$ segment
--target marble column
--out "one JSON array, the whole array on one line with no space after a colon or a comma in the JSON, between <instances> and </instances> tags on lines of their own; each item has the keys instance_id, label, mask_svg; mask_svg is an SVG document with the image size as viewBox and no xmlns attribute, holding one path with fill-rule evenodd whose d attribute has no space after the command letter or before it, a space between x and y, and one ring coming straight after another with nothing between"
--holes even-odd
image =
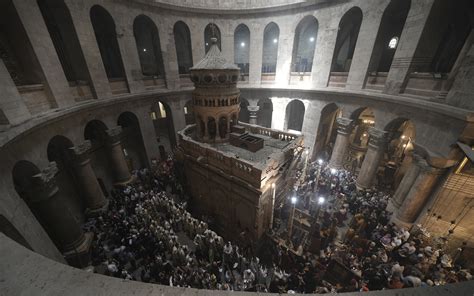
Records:
<instances>
[{"instance_id":1,"label":"marble column","mask_svg":"<svg viewBox=\"0 0 474 296\"><path fill-rule=\"evenodd\" d=\"M383 158L386 149L387 143L387 138L388 133L382 130L379 130L375 128L369 128L369 136L370 134L368 149L365 156L363 163L356 182L357 187L362 188L371 188L374 180L376 176L380 163Z\"/></svg>"},{"instance_id":2,"label":"marble column","mask_svg":"<svg viewBox=\"0 0 474 296\"><path fill-rule=\"evenodd\" d=\"M122 132L122 127L118 126L107 130L108 138L109 154L116 185L121 185L129 183L132 179L125 157L123 151L121 143L120 136Z\"/></svg>"},{"instance_id":3,"label":"marble column","mask_svg":"<svg viewBox=\"0 0 474 296\"><path fill-rule=\"evenodd\" d=\"M414 154L413 157L413 161L407 171L403 177L386 209L390 211L394 211L398 209L401 205L406 197L417 177L420 171L420 166L419 164L422 159L420 155Z\"/></svg>"},{"instance_id":4,"label":"marble column","mask_svg":"<svg viewBox=\"0 0 474 296\"><path fill-rule=\"evenodd\" d=\"M342 168L349 143L351 133L353 129L353 120L346 118L341 117L336 119L337 127L337 135L335 143L329 164L330 168L335 168L337 169Z\"/></svg>"},{"instance_id":5,"label":"marble column","mask_svg":"<svg viewBox=\"0 0 474 296\"><path fill-rule=\"evenodd\" d=\"M40 173L32 177L32 185L28 194L28 202L31 206L35 214L41 223L66 258L71 264L81 266L86 266L88 262L88 257L84 258L83 256L87 256L92 238L92 233L84 234L78 222L71 213L67 205L67 198L59 189L55 179L58 172L57 164L53 161L49 166Z\"/></svg>"},{"instance_id":6,"label":"marble column","mask_svg":"<svg viewBox=\"0 0 474 296\"><path fill-rule=\"evenodd\" d=\"M98 214L106 210L108 206L108 201L105 197L99 184L96 176L91 166L89 152L91 148L91 142L87 140L82 143L71 148L75 157L74 166L76 175L86 202L87 207L86 212L87 215L93 215Z\"/></svg>"},{"instance_id":7,"label":"marble column","mask_svg":"<svg viewBox=\"0 0 474 296\"><path fill-rule=\"evenodd\" d=\"M256 125L257 125L257 121L258 113L260 107L258 106L247 106L247 108L250 113L250 115L249 124Z\"/></svg>"},{"instance_id":8,"label":"marble column","mask_svg":"<svg viewBox=\"0 0 474 296\"><path fill-rule=\"evenodd\" d=\"M430 197L433 190L443 171L442 169L436 168L427 163L426 159L419 158L416 164L419 168L419 171L411 187L397 212L395 219L393 219L395 223L405 226L411 226L417 219Z\"/></svg>"}]
</instances>

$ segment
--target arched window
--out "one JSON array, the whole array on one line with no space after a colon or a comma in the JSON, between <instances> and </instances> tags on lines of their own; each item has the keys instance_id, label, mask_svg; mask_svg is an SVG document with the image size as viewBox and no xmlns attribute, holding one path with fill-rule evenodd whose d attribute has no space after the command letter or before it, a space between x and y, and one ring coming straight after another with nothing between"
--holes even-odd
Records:
<instances>
[{"instance_id":1,"label":"arched window","mask_svg":"<svg viewBox=\"0 0 474 296\"><path fill-rule=\"evenodd\" d=\"M360 28L362 21L362 13L361 9L357 7L352 7L349 11L345 13L340 22L339 26L339 30L337 36L335 49L333 58L332 63L331 72L349 72L351 65L359 33Z\"/></svg>"},{"instance_id":2,"label":"arched window","mask_svg":"<svg viewBox=\"0 0 474 296\"><path fill-rule=\"evenodd\" d=\"M164 67L158 30L154 22L149 17L142 15L135 18L133 27L135 39L142 70L142 74L145 76L151 76L164 77Z\"/></svg>"},{"instance_id":3,"label":"arched window","mask_svg":"<svg viewBox=\"0 0 474 296\"><path fill-rule=\"evenodd\" d=\"M369 72L388 72L391 66L394 55L398 46L398 42L403 30L410 7L411 0L392 0L385 10L382 19L380 27L377 36L369 67Z\"/></svg>"},{"instance_id":4,"label":"arched window","mask_svg":"<svg viewBox=\"0 0 474 296\"><path fill-rule=\"evenodd\" d=\"M91 8L90 13L91 20L100 52L107 76L109 79L118 78L126 78L119 46L117 40L116 27L112 16L103 7L96 5Z\"/></svg>"},{"instance_id":5,"label":"arched window","mask_svg":"<svg viewBox=\"0 0 474 296\"><path fill-rule=\"evenodd\" d=\"M193 65L192 49L190 33L188 26L182 21L178 21L174 26L173 32L174 34L175 44L178 62L179 74L189 74L189 70Z\"/></svg>"},{"instance_id":6,"label":"arched window","mask_svg":"<svg viewBox=\"0 0 474 296\"><path fill-rule=\"evenodd\" d=\"M293 52L292 59L292 66L291 71L296 72L303 73L312 71L313 61L317 38L318 30L318 21L312 16L305 16L300 22L297 27L295 32Z\"/></svg>"},{"instance_id":7,"label":"arched window","mask_svg":"<svg viewBox=\"0 0 474 296\"><path fill-rule=\"evenodd\" d=\"M286 109L286 130L302 131L303 124L305 112L305 107L303 103L299 100L292 100L288 105Z\"/></svg>"},{"instance_id":8,"label":"arched window","mask_svg":"<svg viewBox=\"0 0 474 296\"><path fill-rule=\"evenodd\" d=\"M248 76L249 72L250 43L250 31L248 27L244 24L240 24L235 30L234 35L234 62L240 67L241 71L241 75Z\"/></svg>"},{"instance_id":9,"label":"arched window","mask_svg":"<svg viewBox=\"0 0 474 296\"><path fill-rule=\"evenodd\" d=\"M265 27L264 34L263 46L262 65L262 73L276 73L277 58L278 54L279 34L279 27L275 23L271 22Z\"/></svg>"},{"instance_id":10,"label":"arched window","mask_svg":"<svg viewBox=\"0 0 474 296\"><path fill-rule=\"evenodd\" d=\"M217 45L220 51L221 49L221 35L220 30L217 25L213 24L215 23L211 23L206 26L204 33L205 47L205 53L207 53L211 46L211 38L213 37L217 38Z\"/></svg>"}]
</instances>

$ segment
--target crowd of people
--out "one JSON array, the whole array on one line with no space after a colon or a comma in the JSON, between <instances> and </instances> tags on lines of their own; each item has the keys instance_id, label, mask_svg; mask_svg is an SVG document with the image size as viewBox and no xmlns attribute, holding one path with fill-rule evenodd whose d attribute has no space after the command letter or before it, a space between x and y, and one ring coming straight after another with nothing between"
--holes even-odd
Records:
<instances>
[{"instance_id":1,"label":"crowd of people","mask_svg":"<svg viewBox=\"0 0 474 296\"><path fill-rule=\"evenodd\" d=\"M154 169L144 169L134 172L135 181L124 188L113 190L108 211L98 217L88 219L86 229L95 233L92 249L92 262L95 272L126 279L166 285L204 289L237 290L285 293L289 292L318 293L361 291L437 285L471 279L471 274L454 258L445 253L442 247L431 245L422 232L411 233L390 223L390 213L385 210L390 195L375 191L358 191L355 186L355 178L347 171L335 171L316 163L309 166L306 181L301 187L300 194L309 199L316 193L328 197L325 206L312 215L317 217L318 231L316 236L319 240L318 251L304 247L304 251L295 252L283 245L275 244L271 232L255 244L256 248L248 248L246 242L236 239L232 241L226 240L209 228L207 223L196 218L188 211L186 194L174 172L175 162L171 158ZM334 281L332 268L335 262L345 269L345 275Z\"/></svg>"}]
</instances>

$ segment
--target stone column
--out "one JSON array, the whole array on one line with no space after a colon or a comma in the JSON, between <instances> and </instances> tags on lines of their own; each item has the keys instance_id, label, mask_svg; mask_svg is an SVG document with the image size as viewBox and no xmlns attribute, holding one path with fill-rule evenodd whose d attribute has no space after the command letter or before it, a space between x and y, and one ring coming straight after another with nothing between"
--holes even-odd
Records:
<instances>
[{"instance_id":1,"label":"stone column","mask_svg":"<svg viewBox=\"0 0 474 296\"><path fill-rule=\"evenodd\" d=\"M333 17L329 16L322 16L321 19L318 18L320 26L318 32L315 54L313 60L313 64L311 77L313 86L318 88L327 87L329 79L332 64L332 60L335 48L340 17Z\"/></svg>"},{"instance_id":2,"label":"stone column","mask_svg":"<svg viewBox=\"0 0 474 296\"><path fill-rule=\"evenodd\" d=\"M341 117L336 119L337 127L337 135L335 143L329 164L330 167L338 169L342 168L349 143L351 133L353 129L353 120L346 118Z\"/></svg>"},{"instance_id":3,"label":"stone column","mask_svg":"<svg viewBox=\"0 0 474 296\"><path fill-rule=\"evenodd\" d=\"M247 108L250 113L249 125L250 124L257 125L257 120L259 108L259 106L247 106Z\"/></svg>"},{"instance_id":4,"label":"stone column","mask_svg":"<svg viewBox=\"0 0 474 296\"><path fill-rule=\"evenodd\" d=\"M250 51L249 56L250 54L249 61L250 65L249 74L249 80L251 84L260 85L261 81L262 69L263 40L263 28L261 24L256 21L250 29L251 34Z\"/></svg>"},{"instance_id":5,"label":"stone column","mask_svg":"<svg viewBox=\"0 0 474 296\"><path fill-rule=\"evenodd\" d=\"M404 176L397 188L387 208L390 211L398 210L406 197L417 177L420 171L420 166L419 164L422 159L420 155L414 154L413 157L413 161Z\"/></svg>"},{"instance_id":6,"label":"stone column","mask_svg":"<svg viewBox=\"0 0 474 296\"><path fill-rule=\"evenodd\" d=\"M114 177L115 179L116 185L121 185L129 183L132 179L123 151L120 139L120 137L122 130L121 126L117 126L106 131L108 135L109 152L112 169L115 175Z\"/></svg>"},{"instance_id":7,"label":"stone column","mask_svg":"<svg viewBox=\"0 0 474 296\"><path fill-rule=\"evenodd\" d=\"M90 77L91 86L96 98L102 99L111 96L112 94L109 82L103 63L99 48L98 47L94 31L90 18L90 8L92 8L82 1L64 0L65 3L69 9L71 16L77 35L87 66Z\"/></svg>"},{"instance_id":8,"label":"stone column","mask_svg":"<svg viewBox=\"0 0 474 296\"><path fill-rule=\"evenodd\" d=\"M387 137L388 133L382 130L379 130L375 128L369 128L369 135L370 135L368 148L360 171L356 183L357 187L364 188L368 188L372 187L374 179L375 179L380 163L383 158L386 149L387 143Z\"/></svg>"},{"instance_id":9,"label":"stone column","mask_svg":"<svg viewBox=\"0 0 474 296\"><path fill-rule=\"evenodd\" d=\"M294 31L291 30L290 26L284 26L280 28L280 33L278 43L278 50L276 70L275 84L277 84L282 87L289 84L291 63L292 61L292 55L294 39Z\"/></svg>"},{"instance_id":10,"label":"stone column","mask_svg":"<svg viewBox=\"0 0 474 296\"><path fill-rule=\"evenodd\" d=\"M394 220L395 222L404 226L411 226L416 220L424 207L428 201L439 178L443 172L443 170L432 166L424 159L420 158L415 165L419 166L419 171L412 185L398 211Z\"/></svg>"},{"instance_id":11,"label":"stone column","mask_svg":"<svg viewBox=\"0 0 474 296\"><path fill-rule=\"evenodd\" d=\"M391 94L398 94L404 90L410 74L413 68L420 64L425 63L426 59L415 57L415 53L419 45L422 34L425 27L434 2L434 0L427 0L425 1L413 1L398 45L393 60L386 82L384 92Z\"/></svg>"},{"instance_id":12,"label":"stone column","mask_svg":"<svg viewBox=\"0 0 474 296\"><path fill-rule=\"evenodd\" d=\"M58 172L57 164L53 161L49 166L40 173L32 177L33 179L31 190L28 195L29 202L34 212L55 242L66 258L69 262L77 260L81 260L82 264L76 264L86 266L88 262L83 262L80 257L88 254L89 249L92 238L91 234L84 234L78 222L71 213L67 205L67 199L59 189L56 183L55 177Z\"/></svg>"},{"instance_id":13,"label":"stone column","mask_svg":"<svg viewBox=\"0 0 474 296\"><path fill-rule=\"evenodd\" d=\"M179 88L180 84L179 75L179 69L177 60L177 56L174 37L173 31L173 27L174 23L163 23L163 20L158 15L152 19L157 24L163 24L161 25L157 25L159 33L161 49L162 53L166 84L168 89L175 89Z\"/></svg>"},{"instance_id":14,"label":"stone column","mask_svg":"<svg viewBox=\"0 0 474 296\"><path fill-rule=\"evenodd\" d=\"M0 97L0 132L1 130L1 126L17 125L31 118L31 115L25 104L4 63L3 59L0 59L0 93L2 94ZM2 122L1 117L5 116L7 122Z\"/></svg>"},{"instance_id":15,"label":"stone column","mask_svg":"<svg viewBox=\"0 0 474 296\"><path fill-rule=\"evenodd\" d=\"M74 166L75 170L75 174L79 183L85 198L87 206L86 213L88 215L94 215L102 212L106 210L108 206L108 201L105 197L95 175L90 162L89 152L91 147L91 142L87 140L80 144L70 148L73 152L75 159Z\"/></svg>"},{"instance_id":16,"label":"stone column","mask_svg":"<svg viewBox=\"0 0 474 296\"><path fill-rule=\"evenodd\" d=\"M21 0L13 0L17 13L20 18L32 47L34 53L41 67L41 71L44 76L46 84L46 88L49 92L55 105L60 108L67 107L74 104L74 99L67 80L58 57L54 46L39 7L36 0L33 2Z\"/></svg>"}]
</instances>

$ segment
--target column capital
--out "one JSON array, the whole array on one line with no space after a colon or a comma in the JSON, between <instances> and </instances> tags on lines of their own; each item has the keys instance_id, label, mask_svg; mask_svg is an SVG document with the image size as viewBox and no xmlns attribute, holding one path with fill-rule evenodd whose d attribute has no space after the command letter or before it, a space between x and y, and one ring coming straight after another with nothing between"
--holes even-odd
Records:
<instances>
[{"instance_id":1,"label":"column capital","mask_svg":"<svg viewBox=\"0 0 474 296\"><path fill-rule=\"evenodd\" d=\"M354 127L354 120L347 118L341 117L336 119L337 127L337 132L340 134L347 135L351 133Z\"/></svg>"},{"instance_id":2,"label":"column capital","mask_svg":"<svg viewBox=\"0 0 474 296\"><path fill-rule=\"evenodd\" d=\"M87 159L88 159L89 153L90 150L92 145L90 140L86 140L77 145L69 148L72 152L74 156L77 161L81 162Z\"/></svg>"},{"instance_id":3,"label":"column capital","mask_svg":"<svg viewBox=\"0 0 474 296\"><path fill-rule=\"evenodd\" d=\"M247 106L248 111L251 112L258 112L260 108L259 106L249 106L251 105Z\"/></svg>"},{"instance_id":4,"label":"column capital","mask_svg":"<svg viewBox=\"0 0 474 296\"><path fill-rule=\"evenodd\" d=\"M30 201L35 202L40 202L48 199L58 192L58 188L56 182L55 177L59 170L58 169L56 162L51 162L48 166L39 173L33 176L33 185L31 189L31 194L29 194Z\"/></svg>"},{"instance_id":5,"label":"column capital","mask_svg":"<svg viewBox=\"0 0 474 296\"><path fill-rule=\"evenodd\" d=\"M375 127L370 127L368 131L370 137L369 138L369 146L377 149L382 147L387 144L388 138L388 132L374 128Z\"/></svg>"},{"instance_id":6,"label":"column capital","mask_svg":"<svg viewBox=\"0 0 474 296\"><path fill-rule=\"evenodd\" d=\"M413 157L414 165L415 165L420 168L420 173L423 173L433 175L440 175L443 173L444 169L438 168L431 165L428 162L424 157L414 152Z\"/></svg>"},{"instance_id":7,"label":"column capital","mask_svg":"<svg viewBox=\"0 0 474 296\"><path fill-rule=\"evenodd\" d=\"M121 126L117 126L106 130L106 132L108 137L108 141L111 143L121 142L120 141L120 137L122 132L122 128Z\"/></svg>"}]
</instances>

